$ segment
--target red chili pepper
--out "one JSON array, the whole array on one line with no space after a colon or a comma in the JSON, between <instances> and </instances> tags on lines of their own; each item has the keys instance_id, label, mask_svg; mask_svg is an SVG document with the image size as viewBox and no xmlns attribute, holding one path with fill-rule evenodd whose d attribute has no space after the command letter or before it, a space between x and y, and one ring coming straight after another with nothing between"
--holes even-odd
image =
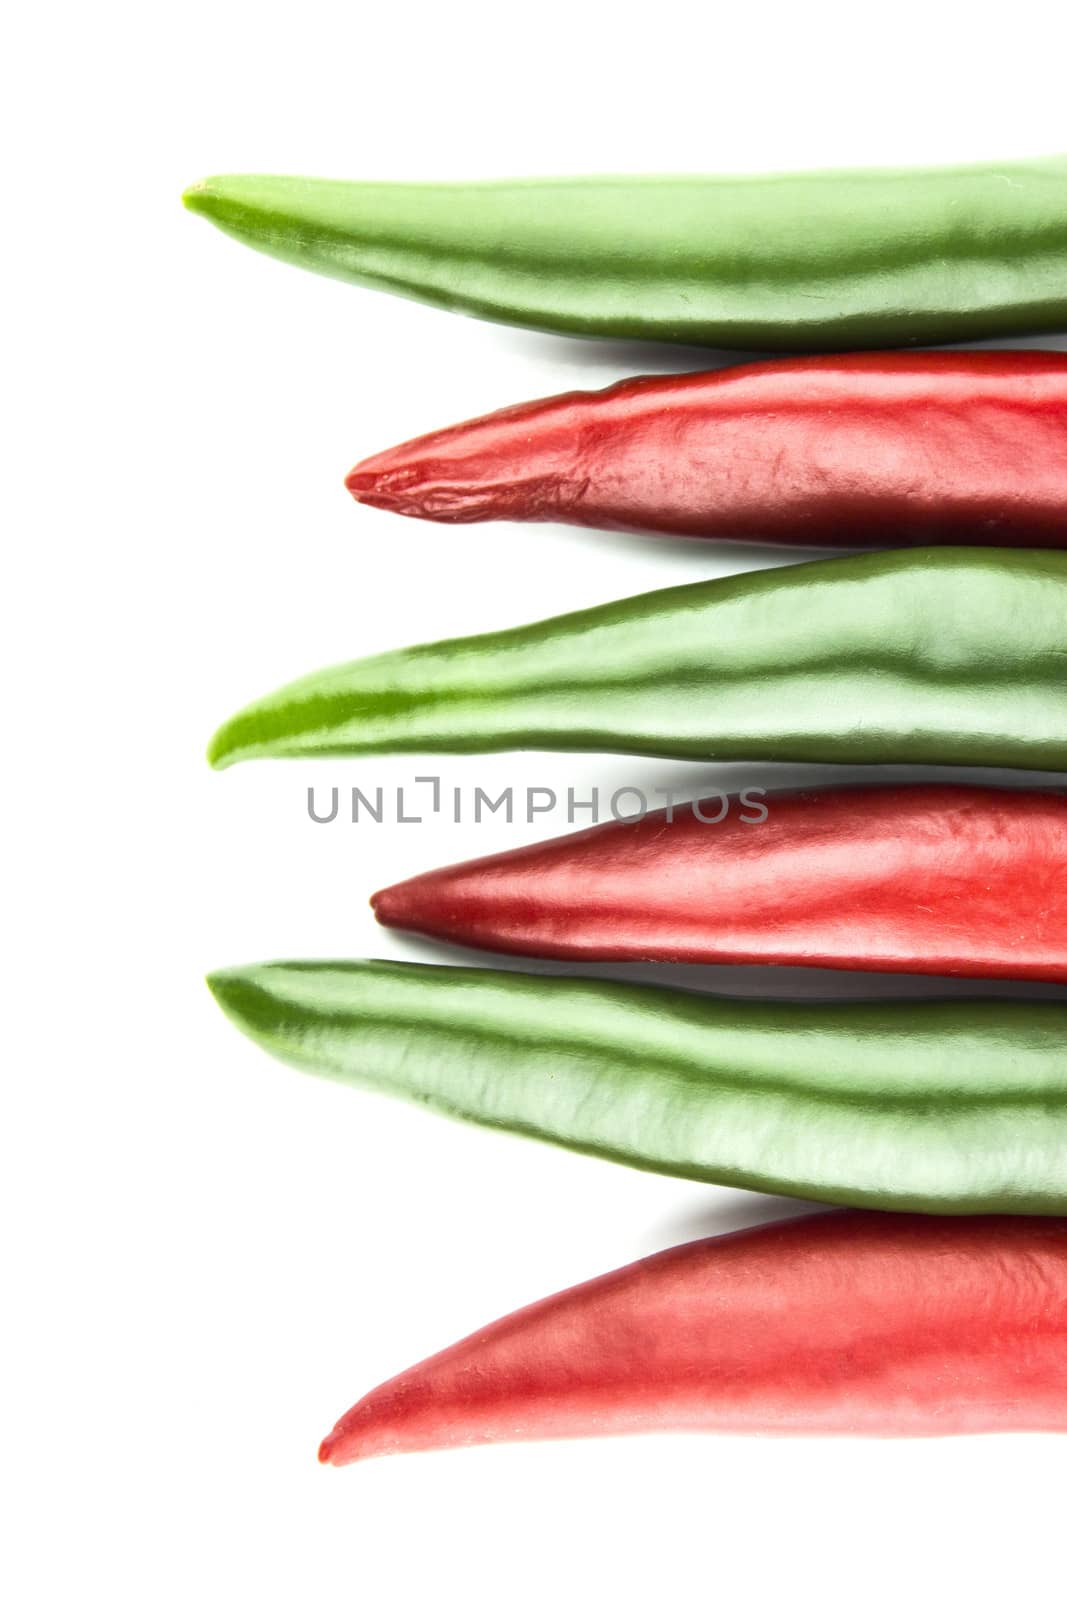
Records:
<instances>
[{"instance_id":1,"label":"red chili pepper","mask_svg":"<svg viewBox=\"0 0 1067 1600\"><path fill-rule=\"evenodd\" d=\"M445 522L539 521L800 546L902 545L924 543L1067 545L1067 355L1045 351L862 354L753 364L718 371L626 381L600 392L574 392L517 406L431 434L373 456L353 469L346 483L357 500L402 514Z\"/></svg>"},{"instance_id":2,"label":"red chili pepper","mask_svg":"<svg viewBox=\"0 0 1067 1600\"><path fill-rule=\"evenodd\" d=\"M1067 1219L940 1218L841 1211L814 1215L677 1247L558 1294L490 1325L371 1392L344 1416L320 1447L320 1459L340 1465L373 1456L491 1442L674 1430L790 1434L946 1435L971 1432L1067 1430Z\"/></svg>"},{"instance_id":3,"label":"red chili pepper","mask_svg":"<svg viewBox=\"0 0 1067 1600\"><path fill-rule=\"evenodd\" d=\"M841 788L705 801L602 826L414 877L373 895L371 904L382 923L492 950L549 958L783 964L980 977L1067 981L1067 794L942 785Z\"/></svg>"}]
</instances>

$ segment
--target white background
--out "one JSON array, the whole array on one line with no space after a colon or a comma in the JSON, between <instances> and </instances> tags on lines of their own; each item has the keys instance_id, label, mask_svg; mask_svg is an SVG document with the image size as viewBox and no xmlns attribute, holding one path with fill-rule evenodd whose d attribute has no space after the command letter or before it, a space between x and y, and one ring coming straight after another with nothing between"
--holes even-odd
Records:
<instances>
[{"instance_id":1,"label":"white background","mask_svg":"<svg viewBox=\"0 0 1067 1600\"><path fill-rule=\"evenodd\" d=\"M978 158L1062 149L1064 25L1045 4L695 6L244 4L34 6L9 25L4 54L5 426L5 894L12 936L4 1014L4 1561L11 1596L563 1595L1061 1593L1063 1439L776 1443L699 1437L519 1446L380 1461L337 1473L315 1463L317 1439L365 1389L501 1312L665 1245L800 1208L637 1173L449 1123L297 1075L263 1057L220 1018L200 980L212 966L272 957L363 955L463 959L377 930L365 904L372 888L433 864L559 831L560 825L314 826L305 815L306 784L394 783L428 770L474 782L642 782L656 763L544 757L248 766L212 775L201 754L214 725L249 698L317 665L424 638L484 629L777 558L542 527L418 525L353 505L341 479L356 458L421 431L519 399L708 359L496 329L302 274L243 250L180 209L181 187L210 171L271 171L398 179L620 170L710 170Z\"/></svg>"}]
</instances>

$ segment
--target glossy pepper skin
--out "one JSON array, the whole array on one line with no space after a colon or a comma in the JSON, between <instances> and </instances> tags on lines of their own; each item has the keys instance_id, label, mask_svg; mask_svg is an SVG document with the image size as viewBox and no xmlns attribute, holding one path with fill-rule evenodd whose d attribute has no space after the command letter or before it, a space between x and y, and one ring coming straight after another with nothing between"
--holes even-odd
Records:
<instances>
[{"instance_id":1,"label":"glossy pepper skin","mask_svg":"<svg viewBox=\"0 0 1067 1600\"><path fill-rule=\"evenodd\" d=\"M571 960L763 963L981 978L1067 981L1067 794L924 784L905 787L835 788L771 794L749 805L730 798L673 806L631 822L615 822L416 876L374 894L371 903L380 922L469 946L533 957Z\"/></svg>"},{"instance_id":2,"label":"glossy pepper skin","mask_svg":"<svg viewBox=\"0 0 1067 1600\"><path fill-rule=\"evenodd\" d=\"M1058 770L1067 768L1067 553L931 547L813 562L667 589L507 631L400 650L318 672L257 701L222 725L208 755L219 768L243 759L417 751L490 751L521 748L628 752L706 760L745 759L975 765Z\"/></svg>"},{"instance_id":3,"label":"glossy pepper skin","mask_svg":"<svg viewBox=\"0 0 1067 1600\"><path fill-rule=\"evenodd\" d=\"M191 187L184 204L254 249L317 272L499 322L565 333L673 341L748 350L786 351L885 347L1059 331L1067 327L1067 155L936 169L881 169L745 176L611 177L465 183L376 183L249 175L216 176Z\"/></svg>"},{"instance_id":4,"label":"glossy pepper skin","mask_svg":"<svg viewBox=\"0 0 1067 1600\"><path fill-rule=\"evenodd\" d=\"M567 522L589 527L798 546L907 545L925 543L1067 546L1067 355L1043 351L885 353L789 360L706 372L629 380L599 392L575 392L517 406L431 434L371 457L351 470L346 483L357 501L405 515L450 523L496 520Z\"/></svg>"},{"instance_id":5,"label":"glossy pepper skin","mask_svg":"<svg viewBox=\"0 0 1067 1600\"><path fill-rule=\"evenodd\" d=\"M226 1016L271 1054L312 1073L383 1091L443 1113L652 1171L773 1193L880 1209L946 1213L1067 1214L1067 1007L1057 1002L774 1003L723 1000L612 982L372 961L349 963L283 962L218 971L207 980Z\"/></svg>"},{"instance_id":6,"label":"glossy pepper skin","mask_svg":"<svg viewBox=\"0 0 1067 1600\"><path fill-rule=\"evenodd\" d=\"M759 1434L915 1436L1067 1430L1067 1222L1049 1219L903 1217L846 1211L813 1215L678 1246L547 1298L493 1323L375 1389L343 1416L320 1447L320 1460L341 1465L376 1456L497 1442L683 1430Z\"/></svg>"}]
</instances>

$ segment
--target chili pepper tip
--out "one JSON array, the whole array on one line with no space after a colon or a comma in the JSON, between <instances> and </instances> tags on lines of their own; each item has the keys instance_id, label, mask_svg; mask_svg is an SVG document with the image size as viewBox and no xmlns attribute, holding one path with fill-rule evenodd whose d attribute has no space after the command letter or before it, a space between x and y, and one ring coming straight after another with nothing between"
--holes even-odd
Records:
<instances>
[{"instance_id":1,"label":"chili pepper tip","mask_svg":"<svg viewBox=\"0 0 1067 1600\"><path fill-rule=\"evenodd\" d=\"M230 723L224 723L213 735L207 747L206 756L209 765L216 770L220 770L241 760L241 753L233 749L230 734Z\"/></svg>"},{"instance_id":2,"label":"chili pepper tip","mask_svg":"<svg viewBox=\"0 0 1067 1600\"><path fill-rule=\"evenodd\" d=\"M226 1002L226 994L227 990L226 975L225 971L216 971L206 975L205 982L213 998L223 1011L229 1014L229 1009Z\"/></svg>"},{"instance_id":3,"label":"chili pepper tip","mask_svg":"<svg viewBox=\"0 0 1067 1600\"><path fill-rule=\"evenodd\" d=\"M369 905L377 921L384 926L416 931L441 932L435 925L434 913L440 909L440 896L447 896L448 888L436 875L426 875L432 878L431 885L421 881L418 877L399 882L378 890L371 895Z\"/></svg>"},{"instance_id":4,"label":"chili pepper tip","mask_svg":"<svg viewBox=\"0 0 1067 1600\"><path fill-rule=\"evenodd\" d=\"M420 496L417 470L409 468L377 466L372 463L380 458L371 458L351 469L345 479L345 488L358 503L404 516L419 517L425 515L428 501L425 484ZM447 514L442 510L437 520L449 520Z\"/></svg>"},{"instance_id":5,"label":"chili pepper tip","mask_svg":"<svg viewBox=\"0 0 1067 1600\"><path fill-rule=\"evenodd\" d=\"M210 210L207 181L201 180L183 190L181 198L183 206L194 212L201 213Z\"/></svg>"},{"instance_id":6,"label":"chili pepper tip","mask_svg":"<svg viewBox=\"0 0 1067 1600\"><path fill-rule=\"evenodd\" d=\"M388 926L390 919L390 910L393 903L393 887L375 891L369 898L369 906L378 921Z\"/></svg>"},{"instance_id":7,"label":"chili pepper tip","mask_svg":"<svg viewBox=\"0 0 1067 1600\"><path fill-rule=\"evenodd\" d=\"M241 1017L250 997L247 969L239 968L218 969L206 975L205 981L212 996L224 1014L238 1027L242 1026Z\"/></svg>"}]
</instances>

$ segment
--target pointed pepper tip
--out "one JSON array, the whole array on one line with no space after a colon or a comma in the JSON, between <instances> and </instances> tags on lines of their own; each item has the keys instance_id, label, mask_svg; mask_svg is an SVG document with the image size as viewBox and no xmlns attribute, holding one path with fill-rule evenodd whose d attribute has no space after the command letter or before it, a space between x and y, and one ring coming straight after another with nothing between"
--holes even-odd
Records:
<instances>
[{"instance_id":1,"label":"pointed pepper tip","mask_svg":"<svg viewBox=\"0 0 1067 1600\"><path fill-rule=\"evenodd\" d=\"M234 746L231 731L231 724L228 722L221 725L211 737L206 750L206 758L209 765L214 771L222 770L242 759L240 749Z\"/></svg>"},{"instance_id":2,"label":"pointed pepper tip","mask_svg":"<svg viewBox=\"0 0 1067 1600\"><path fill-rule=\"evenodd\" d=\"M195 213L204 213L210 209L209 180L200 180L184 189L181 195L181 202L185 208Z\"/></svg>"}]
</instances>

